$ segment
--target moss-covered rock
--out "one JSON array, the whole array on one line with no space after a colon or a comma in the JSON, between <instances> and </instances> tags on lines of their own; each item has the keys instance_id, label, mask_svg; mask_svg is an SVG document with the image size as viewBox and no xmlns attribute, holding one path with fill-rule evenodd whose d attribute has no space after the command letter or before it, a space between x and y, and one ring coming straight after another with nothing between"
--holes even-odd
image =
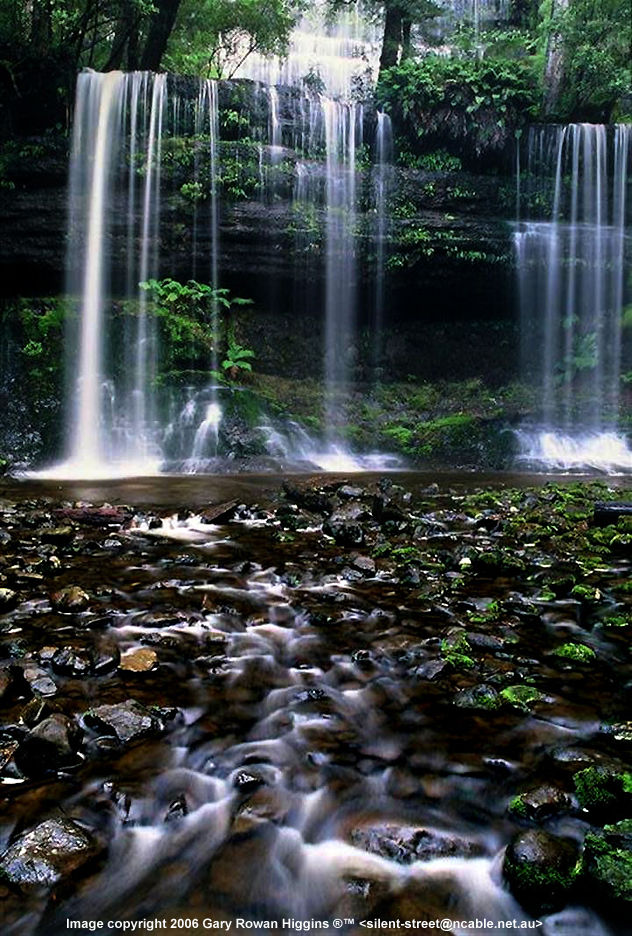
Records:
<instances>
[{"instance_id":1,"label":"moss-covered rock","mask_svg":"<svg viewBox=\"0 0 632 936\"><path fill-rule=\"evenodd\" d=\"M522 820L527 820L539 822L564 812L570 807L570 799L566 793L556 787L547 784L531 790L526 791L512 798L508 806L509 813Z\"/></svg>"},{"instance_id":2,"label":"moss-covered rock","mask_svg":"<svg viewBox=\"0 0 632 936\"><path fill-rule=\"evenodd\" d=\"M568 661L579 663L591 663L597 658L594 650L586 645L568 642L555 649L552 653L552 655Z\"/></svg>"},{"instance_id":3,"label":"moss-covered rock","mask_svg":"<svg viewBox=\"0 0 632 936\"><path fill-rule=\"evenodd\" d=\"M628 819L605 827L603 831L588 833L585 840L582 867L582 873L597 889L598 893L610 904L622 904L629 909L632 908L632 820Z\"/></svg>"},{"instance_id":4,"label":"moss-covered rock","mask_svg":"<svg viewBox=\"0 0 632 936\"><path fill-rule=\"evenodd\" d=\"M601 766L590 766L576 773L573 778L577 797L580 807L596 818L621 818L632 816L632 773L620 772Z\"/></svg>"},{"instance_id":5,"label":"moss-covered rock","mask_svg":"<svg viewBox=\"0 0 632 936\"><path fill-rule=\"evenodd\" d=\"M553 836L540 830L530 830L518 834L508 846L503 863L503 875L512 893L527 911L536 914L558 910L567 902L578 873L578 846L572 841Z\"/></svg>"},{"instance_id":6,"label":"moss-covered rock","mask_svg":"<svg viewBox=\"0 0 632 936\"><path fill-rule=\"evenodd\" d=\"M505 703L523 711L530 711L533 706L538 702L543 701L545 696L532 686L526 685L516 685L504 688L499 696Z\"/></svg>"}]
</instances>

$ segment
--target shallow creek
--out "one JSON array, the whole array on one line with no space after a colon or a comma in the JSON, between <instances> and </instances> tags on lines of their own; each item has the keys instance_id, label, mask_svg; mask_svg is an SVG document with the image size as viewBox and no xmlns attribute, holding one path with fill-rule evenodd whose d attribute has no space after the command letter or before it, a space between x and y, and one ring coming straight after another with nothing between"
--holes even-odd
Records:
<instances>
[{"instance_id":1,"label":"shallow creek","mask_svg":"<svg viewBox=\"0 0 632 936\"><path fill-rule=\"evenodd\" d=\"M468 492L489 487L491 480L399 475L394 480L413 493L380 519L375 512L376 477L300 481L317 498L329 498L348 527L325 537L317 500L280 496L280 478L164 479L94 486L7 482L0 488L1 584L15 596L0 616L1 685L0 852L46 819L69 818L90 833L90 857L52 884L0 885L0 910L7 935L68 933L67 920L185 920L201 932L202 921L275 921L288 931L304 929L303 921L343 921L344 932L361 933L360 920L533 920L502 884L503 849L525 822L507 808L515 794L551 783L567 798L537 825L579 843L591 824L573 798L572 772L591 763L623 764L629 753L603 727L629 718L629 636L613 629L586 626L587 609L561 586L543 596L542 576L552 564L543 540L513 544L522 566L476 573L468 549L512 548L505 524L511 508L465 509ZM548 936L604 936L629 932L618 915L575 892L569 905L539 917ZM629 552L609 554L593 575L606 602L596 616L622 604L617 589L629 580ZM485 685L493 699L516 684L538 688L529 704L468 705L476 688ZM561 643L578 640L596 652L595 663L579 666L552 654ZM65 717L56 735L33 747L33 731L54 713ZM108 707L139 703L116 717ZM495 479L499 491L517 479Z\"/></svg>"}]
</instances>

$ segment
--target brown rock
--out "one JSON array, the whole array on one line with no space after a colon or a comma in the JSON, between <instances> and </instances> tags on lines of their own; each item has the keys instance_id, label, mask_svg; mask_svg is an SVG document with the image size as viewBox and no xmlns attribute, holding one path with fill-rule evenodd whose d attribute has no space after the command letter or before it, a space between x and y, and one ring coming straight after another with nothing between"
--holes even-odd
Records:
<instances>
[{"instance_id":1,"label":"brown rock","mask_svg":"<svg viewBox=\"0 0 632 936\"><path fill-rule=\"evenodd\" d=\"M131 673L146 673L157 667L158 663L158 657L156 652L148 648L141 648L129 651L122 656L119 665L119 669L124 672Z\"/></svg>"}]
</instances>

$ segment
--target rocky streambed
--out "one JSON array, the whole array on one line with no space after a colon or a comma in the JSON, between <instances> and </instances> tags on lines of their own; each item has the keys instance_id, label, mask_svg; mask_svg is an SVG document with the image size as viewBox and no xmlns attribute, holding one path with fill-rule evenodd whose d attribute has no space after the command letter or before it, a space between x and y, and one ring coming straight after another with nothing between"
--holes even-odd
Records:
<instances>
[{"instance_id":1,"label":"rocky streambed","mask_svg":"<svg viewBox=\"0 0 632 936\"><path fill-rule=\"evenodd\" d=\"M5 488L0 505L0 911L6 934L65 934L69 921L179 920L181 928L201 928L204 920L284 921L342 921L346 932L361 932L361 920L542 921L541 933L586 936L628 933L632 888L631 556L632 518L625 506L632 492L593 482L528 487L354 479L320 479L289 480L276 490L224 500L198 493L195 506L141 495L132 506L71 500Z\"/></svg>"}]
</instances>

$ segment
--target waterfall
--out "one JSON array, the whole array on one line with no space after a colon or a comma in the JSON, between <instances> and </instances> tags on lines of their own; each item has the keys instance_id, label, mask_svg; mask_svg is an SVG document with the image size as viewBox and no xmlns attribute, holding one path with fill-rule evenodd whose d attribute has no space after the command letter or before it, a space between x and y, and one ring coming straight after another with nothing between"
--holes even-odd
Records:
<instances>
[{"instance_id":1,"label":"waterfall","mask_svg":"<svg viewBox=\"0 0 632 936\"><path fill-rule=\"evenodd\" d=\"M345 425L345 406L349 389L349 378L354 354L356 302L355 224L356 193L356 152L358 117L356 105L343 103L323 97L322 105L324 115L327 159L326 208L327 215L326 232L325 396L327 444L331 447L340 442L340 431Z\"/></svg>"},{"instance_id":2,"label":"waterfall","mask_svg":"<svg viewBox=\"0 0 632 936\"><path fill-rule=\"evenodd\" d=\"M79 76L70 174L69 265L68 294L76 306L76 335L68 340L68 444L65 462L44 473L49 476L85 478L154 473L168 461L190 471L208 469L231 433L222 431L223 408L231 390L212 377L187 389L160 385L157 379L161 352L158 327L165 325L146 283L171 273L166 244L175 204L184 196L190 203L192 252L191 275L212 287L210 321L209 373L219 372L220 304L227 301L218 289L220 281L220 152L218 84L212 80L189 81L145 72L99 74L87 71ZM274 206L288 197L291 154L285 160L283 145L296 149L292 206L295 220L296 273L293 297L297 313L322 321L322 367L324 410L321 430L308 460L322 468L359 468L366 462L350 454L347 439L348 410L359 347L357 320L358 276L358 206L361 200L375 205L375 255L374 300L367 305L378 338L383 326L387 231L387 203L392 132L388 115L378 114L375 143L376 165L363 192L357 157L363 150L365 96L377 65L379 46L373 25L363 23L357 12L343 16L335 26L323 19L324 4L319 2L292 37L288 56L282 60L250 56L238 74L267 81L256 87L258 122L249 132L260 142L259 173L262 205ZM199 247L208 241L208 259L200 260ZM295 455L305 460L305 435ZM176 182L185 167L191 168L185 183Z\"/></svg>"},{"instance_id":3,"label":"waterfall","mask_svg":"<svg viewBox=\"0 0 632 936\"><path fill-rule=\"evenodd\" d=\"M373 367L375 380L379 380L381 372L380 362L383 349L384 307L385 291L385 279L388 227L388 199L391 181L391 169L393 153L393 134L391 120L388 114L378 111L376 131L376 164L374 174L376 221L374 235L376 248L373 323Z\"/></svg>"},{"instance_id":4,"label":"waterfall","mask_svg":"<svg viewBox=\"0 0 632 936\"><path fill-rule=\"evenodd\" d=\"M217 288L219 264L219 206L217 188L218 103L216 82L202 82L197 102L182 101L177 93L169 91L167 76L141 72L97 74L89 71L78 75L69 186L68 294L78 310L70 322L68 348L67 458L62 464L44 472L47 476L87 478L156 473L162 460L161 442L163 434L156 390L158 347L156 318L149 306L149 294L140 284L159 276L160 262L163 143L168 134L200 133L206 122L210 171L210 283ZM135 303L135 313L127 316L120 334L114 308L127 300ZM125 247L112 257L111 243L116 240ZM214 342L210 367L217 369L217 350ZM217 308L213 308L213 332L217 333ZM193 224L194 243L198 221L196 211ZM196 154L196 183L199 171Z\"/></svg>"},{"instance_id":5,"label":"waterfall","mask_svg":"<svg viewBox=\"0 0 632 936\"><path fill-rule=\"evenodd\" d=\"M610 130L602 125L576 124L563 127L534 128L529 136L527 170L527 208L534 191L551 198L550 220L522 222L515 235L526 378L540 388L542 400L540 425L520 433L524 458L555 467L597 466L606 469L632 466L632 453L618 433L618 427L626 257L626 197L631 128L623 124Z\"/></svg>"},{"instance_id":6,"label":"waterfall","mask_svg":"<svg viewBox=\"0 0 632 936\"><path fill-rule=\"evenodd\" d=\"M73 143L70 188L70 210L71 256L81 252L80 290L82 296L80 314L80 344L76 401L72 417L70 439L70 463L80 474L97 472L106 454L101 431L103 420L103 323L106 283L106 265L107 207L110 201L113 170L113 158L120 131L125 77L115 72L102 77L92 74L82 75L78 84L76 116Z\"/></svg>"},{"instance_id":7,"label":"waterfall","mask_svg":"<svg viewBox=\"0 0 632 936\"><path fill-rule=\"evenodd\" d=\"M159 249L161 146L166 93L166 76L156 74L152 80L151 103L146 151L147 155L143 200L139 282L145 282L157 273ZM147 292L142 288L139 295L138 326L135 347L135 378L132 403L133 420L131 437L132 443L122 454L126 461L132 456L143 466L147 463L152 449L151 428L154 424L153 401L151 389L155 375L155 320L149 318L147 312Z\"/></svg>"}]
</instances>

